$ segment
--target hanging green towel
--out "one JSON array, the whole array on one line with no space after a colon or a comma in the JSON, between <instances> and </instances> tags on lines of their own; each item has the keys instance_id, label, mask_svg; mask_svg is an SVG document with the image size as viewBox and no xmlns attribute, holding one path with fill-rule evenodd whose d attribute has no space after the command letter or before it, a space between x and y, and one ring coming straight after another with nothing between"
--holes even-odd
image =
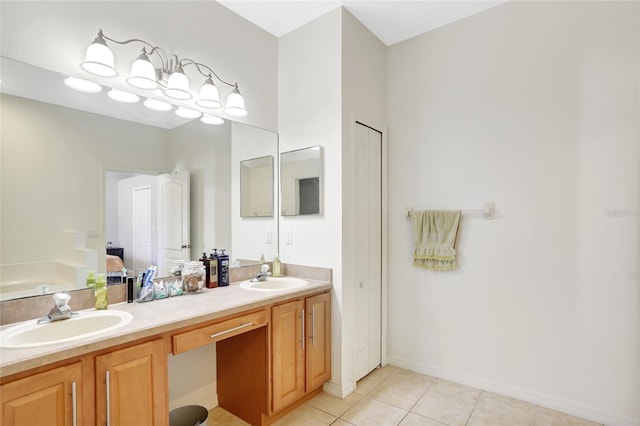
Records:
<instances>
[{"instance_id":1,"label":"hanging green towel","mask_svg":"<svg viewBox=\"0 0 640 426\"><path fill-rule=\"evenodd\" d=\"M411 214L413 225L415 247L414 254L414 265L427 269L440 271L453 270L457 269L455 244L459 225L461 212L459 211L418 211Z\"/></svg>"}]
</instances>

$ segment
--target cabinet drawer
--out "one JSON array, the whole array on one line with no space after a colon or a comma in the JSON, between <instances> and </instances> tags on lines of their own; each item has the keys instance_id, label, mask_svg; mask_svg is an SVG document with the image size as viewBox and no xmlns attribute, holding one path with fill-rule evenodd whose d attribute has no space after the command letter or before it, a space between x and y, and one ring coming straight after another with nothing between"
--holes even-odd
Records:
<instances>
[{"instance_id":1,"label":"cabinet drawer","mask_svg":"<svg viewBox=\"0 0 640 426\"><path fill-rule=\"evenodd\" d=\"M256 312L229 319L207 326L183 333L177 334L172 337L173 354L178 354L221 340L267 325L267 315L266 310L261 310Z\"/></svg>"}]
</instances>

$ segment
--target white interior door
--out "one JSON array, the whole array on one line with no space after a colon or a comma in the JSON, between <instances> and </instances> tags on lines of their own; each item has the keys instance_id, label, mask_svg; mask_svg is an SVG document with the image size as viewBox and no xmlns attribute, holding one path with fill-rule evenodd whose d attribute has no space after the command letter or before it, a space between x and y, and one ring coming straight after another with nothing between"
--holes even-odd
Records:
<instances>
[{"instance_id":1,"label":"white interior door","mask_svg":"<svg viewBox=\"0 0 640 426\"><path fill-rule=\"evenodd\" d=\"M145 271L147 267L153 264L152 253L152 190L151 186L137 187L132 189L132 202L131 204L132 212L131 240L132 244L133 272Z\"/></svg>"},{"instance_id":2,"label":"white interior door","mask_svg":"<svg viewBox=\"0 0 640 426\"><path fill-rule=\"evenodd\" d=\"M355 275L356 279L355 294L355 318L354 379L358 380L381 364L381 338L382 328L381 319L382 275L382 133L356 122L354 143L355 199Z\"/></svg>"},{"instance_id":3,"label":"white interior door","mask_svg":"<svg viewBox=\"0 0 640 426\"><path fill-rule=\"evenodd\" d=\"M190 183L188 170L158 176L158 276L168 276L171 260L190 260Z\"/></svg>"}]
</instances>

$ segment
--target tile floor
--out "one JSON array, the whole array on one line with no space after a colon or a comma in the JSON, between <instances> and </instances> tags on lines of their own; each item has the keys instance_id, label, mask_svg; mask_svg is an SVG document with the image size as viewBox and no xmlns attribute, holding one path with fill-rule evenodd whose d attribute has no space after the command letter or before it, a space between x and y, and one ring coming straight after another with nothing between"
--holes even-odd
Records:
<instances>
[{"instance_id":1,"label":"tile floor","mask_svg":"<svg viewBox=\"0 0 640 426\"><path fill-rule=\"evenodd\" d=\"M322 426L326 425L343 426L376 426L380 425L427 426L596 426L596 423L535 405L466 386L390 366L375 370L357 383L357 390L343 400L323 392L273 424L277 426ZM219 407L210 411L208 424L238 426L247 424Z\"/></svg>"}]
</instances>

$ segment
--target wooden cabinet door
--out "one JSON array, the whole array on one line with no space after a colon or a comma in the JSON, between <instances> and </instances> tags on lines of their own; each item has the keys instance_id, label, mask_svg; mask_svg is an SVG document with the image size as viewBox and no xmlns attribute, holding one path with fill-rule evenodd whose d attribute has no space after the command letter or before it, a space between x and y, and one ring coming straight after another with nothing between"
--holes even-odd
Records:
<instances>
[{"instance_id":1,"label":"wooden cabinet door","mask_svg":"<svg viewBox=\"0 0 640 426\"><path fill-rule=\"evenodd\" d=\"M57 368L0 386L0 424L7 426L35 425L42 426L71 426L84 424L82 416L82 368L80 362L66 366Z\"/></svg>"},{"instance_id":2,"label":"wooden cabinet door","mask_svg":"<svg viewBox=\"0 0 640 426\"><path fill-rule=\"evenodd\" d=\"M324 293L307 298L305 302L307 336L306 351L306 391L310 391L315 389L331 378L331 342L330 338L331 334L331 318L330 293Z\"/></svg>"},{"instance_id":3,"label":"wooden cabinet door","mask_svg":"<svg viewBox=\"0 0 640 426\"><path fill-rule=\"evenodd\" d=\"M304 324L305 319L304 310L304 304L301 299L272 307L272 349L273 411L276 412L294 402L305 394L305 387Z\"/></svg>"},{"instance_id":4,"label":"wooden cabinet door","mask_svg":"<svg viewBox=\"0 0 640 426\"><path fill-rule=\"evenodd\" d=\"M160 426L168 424L168 414L167 361L162 340L154 340L96 357L96 416L98 425L125 426L131 425L142 426Z\"/></svg>"}]
</instances>

